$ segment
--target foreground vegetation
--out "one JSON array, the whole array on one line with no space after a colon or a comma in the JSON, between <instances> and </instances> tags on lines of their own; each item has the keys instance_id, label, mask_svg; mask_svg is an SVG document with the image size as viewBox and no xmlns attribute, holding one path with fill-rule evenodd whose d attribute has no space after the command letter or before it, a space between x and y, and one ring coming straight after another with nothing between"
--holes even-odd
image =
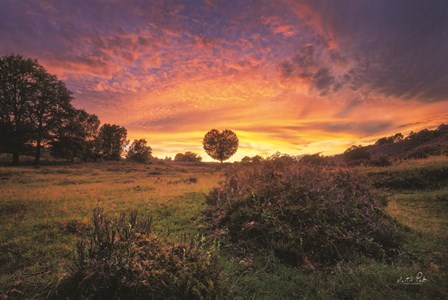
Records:
<instances>
[{"instance_id":1,"label":"foreground vegetation","mask_svg":"<svg viewBox=\"0 0 448 300\"><path fill-rule=\"evenodd\" d=\"M93 210L97 207L103 207L107 216L119 216L121 212L137 210L142 218L151 215L153 219L153 232L164 235L167 243L175 243L203 233L206 223L203 217L203 211L207 210L206 195L224 179L228 167L209 164L181 163L173 162L145 165L126 162L63 165L0 167L0 295L16 298L45 298L51 296L69 276L75 254L77 241L88 228ZM375 181L385 192L389 202L384 211L397 222L399 235L403 238L399 254L390 261L365 257L354 259L341 260L329 265L320 265L303 263L293 266L286 264L268 248L255 253L244 247L231 246L221 239L218 255L219 265L222 270L221 284L227 295L221 298L244 299L330 299L334 298L363 299L397 298L402 299L444 299L448 297L447 278L448 187L442 177L435 186L426 177L448 167L448 159L438 158L434 160L410 161L384 168L376 167L358 167L354 170ZM416 189L405 185L385 186L378 183L403 176L410 180L425 179L423 184ZM429 282L419 285L405 285L396 281L402 278L414 276L421 271ZM207 235L206 241L213 238Z\"/></svg>"},{"instance_id":2,"label":"foreground vegetation","mask_svg":"<svg viewBox=\"0 0 448 300\"><path fill-rule=\"evenodd\" d=\"M382 261L391 259L399 254L401 241L396 225L383 211L387 201L383 195L371 188L364 177L349 170L339 169L332 170L301 165L297 163L273 161L268 161L261 164L254 164L230 170L225 181L211 192L207 198L207 202L210 206L207 213L211 227L228 243L234 243L252 252L262 248L273 253L279 259L294 266L306 265L312 268L319 268L335 264L341 261L354 261L362 257L366 257Z\"/></svg>"}]
</instances>

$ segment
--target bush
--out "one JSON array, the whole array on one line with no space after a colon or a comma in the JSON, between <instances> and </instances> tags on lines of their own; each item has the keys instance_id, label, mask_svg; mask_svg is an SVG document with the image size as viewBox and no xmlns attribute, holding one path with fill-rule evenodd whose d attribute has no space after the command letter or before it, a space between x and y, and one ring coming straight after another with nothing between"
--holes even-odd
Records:
<instances>
[{"instance_id":1,"label":"bush","mask_svg":"<svg viewBox=\"0 0 448 300\"><path fill-rule=\"evenodd\" d=\"M405 190L439 189L446 186L448 182L448 168L444 166L437 166L439 167L427 168L415 168L404 170L387 170L380 172L372 172L368 174L371 181L375 187L384 189Z\"/></svg>"},{"instance_id":2,"label":"bush","mask_svg":"<svg viewBox=\"0 0 448 300\"><path fill-rule=\"evenodd\" d=\"M190 162L200 162L202 161L202 157L195 153L188 151L183 154L184 153L177 153L174 159L175 161Z\"/></svg>"},{"instance_id":3,"label":"bush","mask_svg":"<svg viewBox=\"0 0 448 300\"><path fill-rule=\"evenodd\" d=\"M118 218L111 220L105 218L101 209L95 209L93 216L93 225L78 243L75 260L70 274L60 285L55 298L84 299L206 299L216 298L218 290L219 275L212 249L206 249L202 241L171 243L164 242L160 237L152 232L151 219L145 220L138 220L136 212L127 215L123 213Z\"/></svg>"},{"instance_id":4,"label":"bush","mask_svg":"<svg viewBox=\"0 0 448 300\"><path fill-rule=\"evenodd\" d=\"M430 156L437 156L442 154L439 148L430 146L423 146L425 147L420 147L410 152L406 157L408 159L424 159L429 157Z\"/></svg>"},{"instance_id":5,"label":"bush","mask_svg":"<svg viewBox=\"0 0 448 300\"><path fill-rule=\"evenodd\" d=\"M258 155L256 155L252 157L246 156L242 158L241 163L259 163L263 161L264 159L264 158Z\"/></svg>"},{"instance_id":6,"label":"bush","mask_svg":"<svg viewBox=\"0 0 448 300\"><path fill-rule=\"evenodd\" d=\"M277 162L266 162L260 165L243 166L230 172L221 186L211 191L207 197L207 201L210 207L206 213L211 228L229 237L230 241L239 245L248 250L266 249L274 252L278 258L288 263L297 264L330 265L342 260L354 260L361 255L377 259L390 258L398 253L400 241L395 223L381 210L386 204L386 199L367 184L365 179L345 170L331 171L312 168L289 162L279 167Z\"/></svg>"},{"instance_id":7,"label":"bush","mask_svg":"<svg viewBox=\"0 0 448 300\"><path fill-rule=\"evenodd\" d=\"M370 152L367 151L365 147L353 145L344 152L344 157L347 162L352 165L356 165L361 164L368 161L369 160L371 156Z\"/></svg>"},{"instance_id":8,"label":"bush","mask_svg":"<svg viewBox=\"0 0 448 300\"><path fill-rule=\"evenodd\" d=\"M303 164L313 165L316 166L328 165L328 159L325 157L320 155L320 153L315 153L317 154L305 155L300 159L300 163Z\"/></svg>"},{"instance_id":9,"label":"bush","mask_svg":"<svg viewBox=\"0 0 448 300\"><path fill-rule=\"evenodd\" d=\"M391 166L392 164L392 163L386 156L382 156L376 159L372 159L369 164L373 166L384 167Z\"/></svg>"}]
</instances>

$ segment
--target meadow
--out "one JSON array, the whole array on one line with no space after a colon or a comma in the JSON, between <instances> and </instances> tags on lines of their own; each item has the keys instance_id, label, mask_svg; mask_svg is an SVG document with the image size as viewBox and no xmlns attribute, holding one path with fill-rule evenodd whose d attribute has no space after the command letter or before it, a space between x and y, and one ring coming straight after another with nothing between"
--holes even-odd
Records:
<instances>
[{"instance_id":1,"label":"meadow","mask_svg":"<svg viewBox=\"0 0 448 300\"><path fill-rule=\"evenodd\" d=\"M0 166L0 294L3 299L26 298L40 299L49 297L61 279L67 275L79 235L89 225L93 209L98 206L104 208L106 214L113 216L125 211L137 210L140 214L153 216L156 230L173 240L204 234L203 211L207 209L206 196L212 188L224 179L227 168L235 168L230 164L160 162L148 164L124 162L113 162L10 166L6 165ZM380 262L366 259L359 261L342 261L333 266L325 268L294 267L283 264L273 255L267 253L257 256L242 252L236 253L222 244L217 254L222 273L223 299L381 299L387 297L393 299L448 299L448 178L448 160L445 156L423 160L406 161L387 167L354 167L355 172L363 174L387 195L389 201L386 211L398 224L398 228L404 239L402 254L392 262ZM421 285L408 285L398 282L400 278L415 276L420 271L428 281Z\"/></svg>"}]
</instances>

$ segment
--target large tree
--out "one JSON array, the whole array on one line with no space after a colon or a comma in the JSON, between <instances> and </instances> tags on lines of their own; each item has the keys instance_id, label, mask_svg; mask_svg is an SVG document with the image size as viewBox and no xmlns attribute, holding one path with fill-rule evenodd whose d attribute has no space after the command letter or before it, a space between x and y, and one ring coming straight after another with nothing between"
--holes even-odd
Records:
<instances>
[{"instance_id":1,"label":"large tree","mask_svg":"<svg viewBox=\"0 0 448 300\"><path fill-rule=\"evenodd\" d=\"M203 145L204 149L212 158L220 161L221 163L226 160L230 158L237 151L239 142L237 135L231 130L226 129L222 131L222 132L216 129L211 129L205 136L203 140Z\"/></svg>"},{"instance_id":2,"label":"large tree","mask_svg":"<svg viewBox=\"0 0 448 300\"><path fill-rule=\"evenodd\" d=\"M10 55L0 57L0 139L0 151L5 152L12 153L13 157L13 164L19 163L19 153L24 150L25 144L31 140L33 133L33 126L32 103L35 98L38 88L36 75L39 69L39 65L36 60L30 59L26 59L20 56Z\"/></svg>"},{"instance_id":3,"label":"large tree","mask_svg":"<svg viewBox=\"0 0 448 300\"><path fill-rule=\"evenodd\" d=\"M100 122L97 116L93 114L89 114L83 110L72 109L67 111L62 115L55 140L51 142L51 152L52 156L66 159L72 161L77 158L87 161L96 160L99 154L96 139L98 135L98 130Z\"/></svg>"},{"instance_id":4,"label":"large tree","mask_svg":"<svg viewBox=\"0 0 448 300\"><path fill-rule=\"evenodd\" d=\"M7 55L0 58L0 151L13 154L13 163L19 163L19 154L32 146L35 148L35 163L40 162L40 155L42 146L51 142L54 138L65 112L72 109L71 103L71 94L62 81L58 80L56 76L49 74L36 60L24 58L18 55Z\"/></svg>"},{"instance_id":5,"label":"large tree","mask_svg":"<svg viewBox=\"0 0 448 300\"><path fill-rule=\"evenodd\" d=\"M41 154L41 149L43 144L51 143L53 141L57 134L58 129L63 125L61 121L68 112L73 110L71 103L71 92L67 89L62 81L57 80L56 76L48 74L42 67L37 74L37 88L35 97L32 103L33 126L34 130L33 138L35 142L35 164L39 163Z\"/></svg>"},{"instance_id":6,"label":"large tree","mask_svg":"<svg viewBox=\"0 0 448 300\"><path fill-rule=\"evenodd\" d=\"M125 128L118 125L104 124L100 129L98 137L98 146L101 153L104 159L111 160L120 160L123 149L129 142L126 138L127 138L127 131Z\"/></svg>"}]
</instances>

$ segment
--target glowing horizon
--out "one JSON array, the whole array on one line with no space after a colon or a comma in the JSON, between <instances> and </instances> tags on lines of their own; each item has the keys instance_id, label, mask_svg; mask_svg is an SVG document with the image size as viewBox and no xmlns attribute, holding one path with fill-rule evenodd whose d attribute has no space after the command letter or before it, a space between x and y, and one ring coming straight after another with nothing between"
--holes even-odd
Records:
<instances>
[{"instance_id":1,"label":"glowing horizon","mask_svg":"<svg viewBox=\"0 0 448 300\"><path fill-rule=\"evenodd\" d=\"M0 3L0 55L13 53L35 58L52 73L57 74L74 94L74 106L98 115L102 123L120 124L128 129L128 140L145 138L157 157L173 156L180 152L192 151L211 161L202 148L202 139L209 129L230 129L236 132L240 141L240 149L229 161L259 154L266 157L278 151L294 155L320 153L327 155L340 153L353 144L369 144L381 137L400 132L404 134L448 122L448 41L445 36L448 25L448 4L437 1L397 0L392 4L387 0L333 1L316 0L246 1L140 1L102 0L73 2L52 0L20 1L5 0Z\"/></svg>"}]
</instances>

